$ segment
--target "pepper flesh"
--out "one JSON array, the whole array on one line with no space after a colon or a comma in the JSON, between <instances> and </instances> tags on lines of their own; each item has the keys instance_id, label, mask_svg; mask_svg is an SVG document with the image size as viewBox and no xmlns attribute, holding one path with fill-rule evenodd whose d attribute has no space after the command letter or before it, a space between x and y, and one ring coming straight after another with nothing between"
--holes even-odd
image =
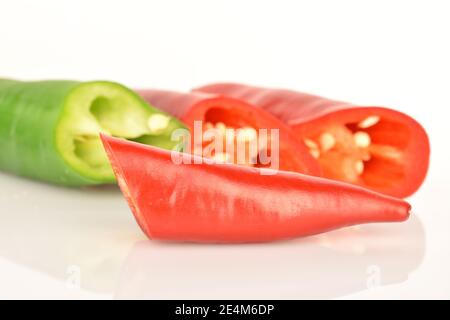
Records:
<instances>
[{"instance_id":1,"label":"pepper flesh","mask_svg":"<svg viewBox=\"0 0 450 320\"><path fill-rule=\"evenodd\" d=\"M409 217L410 206L407 202L353 185L317 177L308 176L293 172L279 171L274 175L262 175L260 169L228 164L175 164L172 157L177 154L194 163L194 155L177 153L102 135L102 140L118 180L119 185L144 233L151 239L204 242L263 242L310 235L351 225L373 222L386 222L403 221Z\"/></svg>"},{"instance_id":2,"label":"pepper flesh","mask_svg":"<svg viewBox=\"0 0 450 320\"><path fill-rule=\"evenodd\" d=\"M311 153L319 162L323 176L356 184L397 197L406 197L414 193L424 181L428 169L430 149L428 137L422 126L409 116L397 111L382 107L360 106L303 93L287 90L262 88L238 84L221 83L199 87L196 91L219 94L243 100L268 111L292 127L297 137L309 147Z\"/></svg>"},{"instance_id":3,"label":"pepper flesh","mask_svg":"<svg viewBox=\"0 0 450 320\"><path fill-rule=\"evenodd\" d=\"M100 81L82 83L74 81L42 81L26 82L4 79L0 79L0 169L36 179L68 186L75 186L108 183L113 183L115 178L98 135L100 131L131 140L153 138L151 144L170 148L177 143L171 141L171 133L175 128L184 127L179 121L151 107L132 91L116 83ZM165 129L156 132L148 125L148 121L157 115L165 117L169 120Z\"/></svg>"},{"instance_id":4,"label":"pepper flesh","mask_svg":"<svg viewBox=\"0 0 450 320\"><path fill-rule=\"evenodd\" d=\"M155 106L182 120L194 133L194 121L202 121L204 129L208 129L208 126L225 130L229 128L241 130L244 129L255 131L258 129L279 129L279 168L283 170L302 172L317 176L320 172L319 167L303 144L298 142L291 129L285 124L270 114L258 108L238 100L204 93L182 93L158 90L136 90L146 101ZM257 163L256 163L257 168L265 166ZM234 154L230 157L235 158Z\"/></svg>"}]
</instances>

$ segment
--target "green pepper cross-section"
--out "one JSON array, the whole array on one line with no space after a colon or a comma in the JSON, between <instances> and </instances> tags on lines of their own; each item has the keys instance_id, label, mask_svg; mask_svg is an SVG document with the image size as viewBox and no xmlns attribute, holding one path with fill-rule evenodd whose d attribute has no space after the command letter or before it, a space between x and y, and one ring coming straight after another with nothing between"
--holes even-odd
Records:
<instances>
[{"instance_id":1,"label":"green pepper cross-section","mask_svg":"<svg viewBox=\"0 0 450 320\"><path fill-rule=\"evenodd\" d=\"M171 150L179 143L170 139L174 130L185 127L180 121L149 105L131 90L119 84L105 81L82 82L57 80L28 82L0 79L0 169L20 175L61 185L76 186L115 183L115 177L99 137L100 132L114 136Z\"/></svg>"}]
</instances>

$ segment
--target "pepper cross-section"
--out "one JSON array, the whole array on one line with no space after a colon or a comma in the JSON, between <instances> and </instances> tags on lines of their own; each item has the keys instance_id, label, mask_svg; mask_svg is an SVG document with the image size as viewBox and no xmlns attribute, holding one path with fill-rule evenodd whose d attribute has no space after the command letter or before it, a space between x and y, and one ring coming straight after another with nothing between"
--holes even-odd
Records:
<instances>
[{"instance_id":1,"label":"pepper cross-section","mask_svg":"<svg viewBox=\"0 0 450 320\"><path fill-rule=\"evenodd\" d=\"M177 143L171 140L171 134L174 129L185 127L178 120L150 106L136 94L120 84L102 81L80 83L73 81L40 81L28 82L0 79L0 169L28 177L68 186L73 186L112 183L116 180L98 135L101 131L127 140L140 140L146 138L148 143L160 147L171 149Z\"/></svg>"}]
</instances>

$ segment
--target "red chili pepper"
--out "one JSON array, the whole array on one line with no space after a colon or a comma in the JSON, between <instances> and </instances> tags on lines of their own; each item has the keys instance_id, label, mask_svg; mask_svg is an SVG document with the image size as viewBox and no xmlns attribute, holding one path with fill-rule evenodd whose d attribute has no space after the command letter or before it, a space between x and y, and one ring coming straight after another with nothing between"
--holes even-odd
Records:
<instances>
[{"instance_id":1,"label":"red chili pepper","mask_svg":"<svg viewBox=\"0 0 450 320\"><path fill-rule=\"evenodd\" d=\"M274 175L264 175L260 172L268 169L253 168L229 164L193 164L196 160L205 160L187 153L182 154L102 135L101 137L119 184L141 228L149 238L168 240L206 242L259 242L311 235L346 226L372 222L387 222L402 221L408 218L410 205L405 201L381 194L350 184L291 172L279 171ZM174 155L181 156L192 164L176 164L173 160Z\"/></svg>"},{"instance_id":2,"label":"red chili pepper","mask_svg":"<svg viewBox=\"0 0 450 320\"><path fill-rule=\"evenodd\" d=\"M279 168L283 170L300 172L315 175L320 175L320 169L314 158L308 153L308 149L301 142L300 144L290 127L269 113L265 111L244 102L234 99L210 94L200 93L181 93L168 91L152 90L136 90L147 102L151 102L154 106L175 116L188 125L192 133L194 129L194 121L202 121L203 125L203 129L214 128L218 128L224 130L230 128L239 130L244 128L252 130L265 129L279 129ZM267 166L257 162L256 167L262 167ZM236 159L236 155L234 153L231 158Z\"/></svg>"},{"instance_id":3,"label":"red chili pepper","mask_svg":"<svg viewBox=\"0 0 450 320\"><path fill-rule=\"evenodd\" d=\"M199 91L225 95L245 101L268 111L292 127L297 136L308 146L312 155L318 160L324 177L354 183L380 192L399 197L409 196L419 188L425 177L428 169L430 149L427 134L420 124L410 117L400 112L387 108L355 105L312 95L286 90L268 89L236 84L212 84L195 90Z\"/></svg>"}]
</instances>

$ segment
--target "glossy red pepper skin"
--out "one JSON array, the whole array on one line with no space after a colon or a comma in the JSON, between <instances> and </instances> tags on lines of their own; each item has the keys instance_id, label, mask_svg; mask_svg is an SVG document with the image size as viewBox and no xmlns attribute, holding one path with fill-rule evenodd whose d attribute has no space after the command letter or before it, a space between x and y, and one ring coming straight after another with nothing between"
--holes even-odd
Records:
<instances>
[{"instance_id":1,"label":"glossy red pepper skin","mask_svg":"<svg viewBox=\"0 0 450 320\"><path fill-rule=\"evenodd\" d=\"M306 136L324 129L329 125L348 123L360 120L370 115L378 114L385 122L369 130L374 141L393 145L401 150L402 156L401 162L396 169L389 168L384 163L372 164L365 179L358 184L389 195L403 198L411 195L418 189L425 179L429 164L430 148L428 137L424 129L417 121L405 114L388 108L368 106L361 106L294 91L279 89L270 89L231 83L218 83L194 89L195 92L213 93L228 96L248 102L269 112L293 128L298 138L302 139Z\"/></svg>"},{"instance_id":2,"label":"glossy red pepper skin","mask_svg":"<svg viewBox=\"0 0 450 320\"><path fill-rule=\"evenodd\" d=\"M320 175L320 170L319 166L313 157L309 154L307 148L295 136L290 127L269 113L261 109L239 100L205 93L183 93L159 90L136 90L138 94L148 102L151 102L156 107L176 117L185 123L192 131L194 126L194 121L213 122L224 122L227 126L236 127L250 126L256 129L279 129L280 139L280 169L289 171L293 171L313 175Z\"/></svg>"},{"instance_id":3,"label":"glossy red pepper skin","mask_svg":"<svg viewBox=\"0 0 450 320\"><path fill-rule=\"evenodd\" d=\"M102 135L101 137L120 186L141 228L149 238L154 239L183 241L232 243L245 242L264 242L311 235L351 225L373 222L386 222L403 221L409 217L410 206L407 202L353 185L331 180L291 172L279 171L274 175L262 175L260 171L265 169L252 168L229 164L175 164L169 151ZM192 160L195 156L188 154L182 154L185 159Z\"/></svg>"}]
</instances>

